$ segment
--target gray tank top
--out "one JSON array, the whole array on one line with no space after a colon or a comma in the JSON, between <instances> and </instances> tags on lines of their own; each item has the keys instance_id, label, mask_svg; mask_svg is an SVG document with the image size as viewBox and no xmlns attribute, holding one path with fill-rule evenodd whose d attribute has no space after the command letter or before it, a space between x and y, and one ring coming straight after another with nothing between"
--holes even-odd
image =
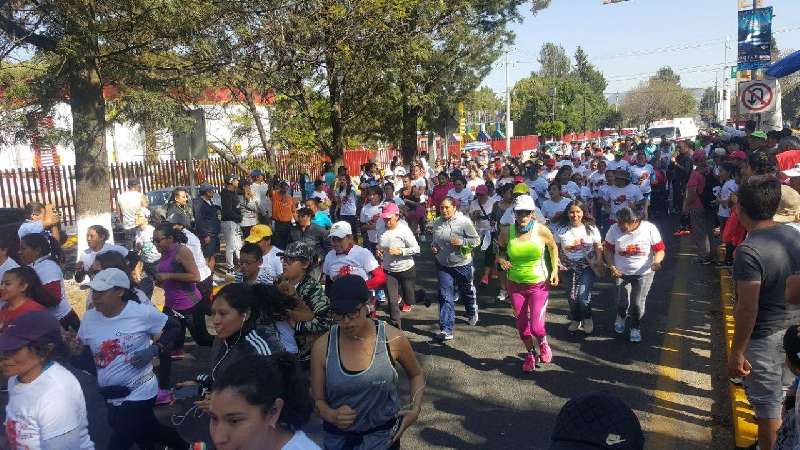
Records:
<instances>
[{"instance_id":1,"label":"gray tank top","mask_svg":"<svg viewBox=\"0 0 800 450\"><path fill-rule=\"evenodd\" d=\"M329 333L325 383L327 402L331 408L336 409L346 404L357 412L357 417L353 425L345 431L363 432L384 424L396 416L400 407L397 389L398 375L391 362L386 343L385 323L379 320L372 362L368 368L360 372L352 374L344 372L339 356L338 333L338 325L334 325Z\"/></svg>"}]
</instances>

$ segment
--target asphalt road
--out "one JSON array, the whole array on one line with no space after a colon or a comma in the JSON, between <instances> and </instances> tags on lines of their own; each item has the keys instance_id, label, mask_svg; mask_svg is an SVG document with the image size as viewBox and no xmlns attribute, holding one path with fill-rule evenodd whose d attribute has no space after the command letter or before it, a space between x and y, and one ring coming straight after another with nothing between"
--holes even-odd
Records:
<instances>
[{"instance_id":1,"label":"asphalt road","mask_svg":"<svg viewBox=\"0 0 800 450\"><path fill-rule=\"evenodd\" d=\"M418 422L403 436L402 447L409 449L455 448L460 449L546 449L558 411L568 399L581 394L602 391L619 396L634 409L645 431L648 449L733 449L726 381L722 374L723 365L718 283L718 272L711 266L693 265L688 238L672 238L672 220L656 220L667 244L667 258L652 287L642 325L643 343L629 343L626 336L613 333L614 310L610 281L597 283L593 299L595 330L592 336L567 332L567 303L562 289L551 291L546 327L554 356L553 362L528 375L520 371L524 350L515 330L510 306L496 303L497 282L479 291L480 321L474 328L466 324L462 305L457 305L458 320L454 340L442 345L431 342L437 330L438 308L419 306L404 317L404 327L427 375L425 406ZM424 243L424 253L418 260L418 284L433 296L436 290L435 267ZM194 348L189 358L175 365L175 381L189 378L197 369L206 366L207 350ZM199 440L206 436L207 418L189 416L179 428L188 440ZM166 422L190 407L184 402L157 411ZM312 437L319 438L320 423L316 418L307 428ZM409 398L403 378L404 401Z\"/></svg>"}]
</instances>

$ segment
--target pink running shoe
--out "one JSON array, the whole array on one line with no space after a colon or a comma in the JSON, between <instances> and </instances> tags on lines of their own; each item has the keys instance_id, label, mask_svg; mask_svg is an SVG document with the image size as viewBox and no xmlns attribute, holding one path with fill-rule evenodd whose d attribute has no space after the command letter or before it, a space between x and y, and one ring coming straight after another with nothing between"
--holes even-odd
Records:
<instances>
[{"instance_id":1,"label":"pink running shoe","mask_svg":"<svg viewBox=\"0 0 800 450\"><path fill-rule=\"evenodd\" d=\"M552 352L550 347L545 337L541 338L539 343L540 357L540 361L543 363L550 363L552 360Z\"/></svg>"},{"instance_id":2,"label":"pink running shoe","mask_svg":"<svg viewBox=\"0 0 800 450\"><path fill-rule=\"evenodd\" d=\"M173 395L171 390L159 389L157 395L155 404L156 406L167 405L171 404L174 400Z\"/></svg>"},{"instance_id":3,"label":"pink running shoe","mask_svg":"<svg viewBox=\"0 0 800 450\"><path fill-rule=\"evenodd\" d=\"M481 278L480 283L481 285L485 286L489 284L489 278L488 273Z\"/></svg>"},{"instance_id":4,"label":"pink running shoe","mask_svg":"<svg viewBox=\"0 0 800 450\"><path fill-rule=\"evenodd\" d=\"M523 371L528 373L536 371L535 370L536 364L536 360L535 356L531 353L529 352L523 364L522 369Z\"/></svg>"}]
</instances>

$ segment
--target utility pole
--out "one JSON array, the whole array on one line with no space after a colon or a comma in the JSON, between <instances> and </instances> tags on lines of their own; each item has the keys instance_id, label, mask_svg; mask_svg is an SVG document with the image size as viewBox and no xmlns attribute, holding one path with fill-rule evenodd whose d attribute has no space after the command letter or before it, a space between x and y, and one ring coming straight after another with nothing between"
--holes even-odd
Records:
<instances>
[{"instance_id":1,"label":"utility pole","mask_svg":"<svg viewBox=\"0 0 800 450\"><path fill-rule=\"evenodd\" d=\"M722 118L721 123L724 124L730 119L730 101L728 91L728 81L729 75L728 71L733 67L728 67L728 52L730 45L730 37L726 35L724 53L724 62L723 83L722 88L723 92L722 97Z\"/></svg>"},{"instance_id":2,"label":"utility pole","mask_svg":"<svg viewBox=\"0 0 800 450\"><path fill-rule=\"evenodd\" d=\"M506 140L505 145L505 149L510 155L511 149L511 98L509 78L509 50L506 48L505 57L505 89L506 111L505 115L506 120L505 135Z\"/></svg>"},{"instance_id":3,"label":"utility pole","mask_svg":"<svg viewBox=\"0 0 800 450\"><path fill-rule=\"evenodd\" d=\"M552 99L552 105L551 122L555 121L556 113L556 104L557 88L555 85L550 91L550 92Z\"/></svg>"}]
</instances>

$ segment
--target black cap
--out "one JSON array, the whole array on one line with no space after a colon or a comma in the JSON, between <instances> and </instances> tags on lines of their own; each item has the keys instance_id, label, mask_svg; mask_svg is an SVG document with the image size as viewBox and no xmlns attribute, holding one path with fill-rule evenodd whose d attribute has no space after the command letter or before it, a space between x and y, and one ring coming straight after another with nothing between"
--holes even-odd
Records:
<instances>
[{"instance_id":1,"label":"black cap","mask_svg":"<svg viewBox=\"0 0 800 450\"><path fill-rule=\"evenodd\" d=\"M644 437L639 420L630 408L620 399L611 395L599 393L582 396L568 401L558 414L551 438L550 450L591 450L596 449L619 450L640 450L644 448Z\"/></svg>"},{"instance_id":2,"label":"black cap","mask_svg":"<svg viewBox=\"0 0 800 450\"><path fill-rule=\"evenodd\" d=\"M370 294L365 281L362 277L350 274L337 277L331 286L329 294L332 312L345 314L355 311L358 307L369 299Z\"/></svg>"}]
</instances>

